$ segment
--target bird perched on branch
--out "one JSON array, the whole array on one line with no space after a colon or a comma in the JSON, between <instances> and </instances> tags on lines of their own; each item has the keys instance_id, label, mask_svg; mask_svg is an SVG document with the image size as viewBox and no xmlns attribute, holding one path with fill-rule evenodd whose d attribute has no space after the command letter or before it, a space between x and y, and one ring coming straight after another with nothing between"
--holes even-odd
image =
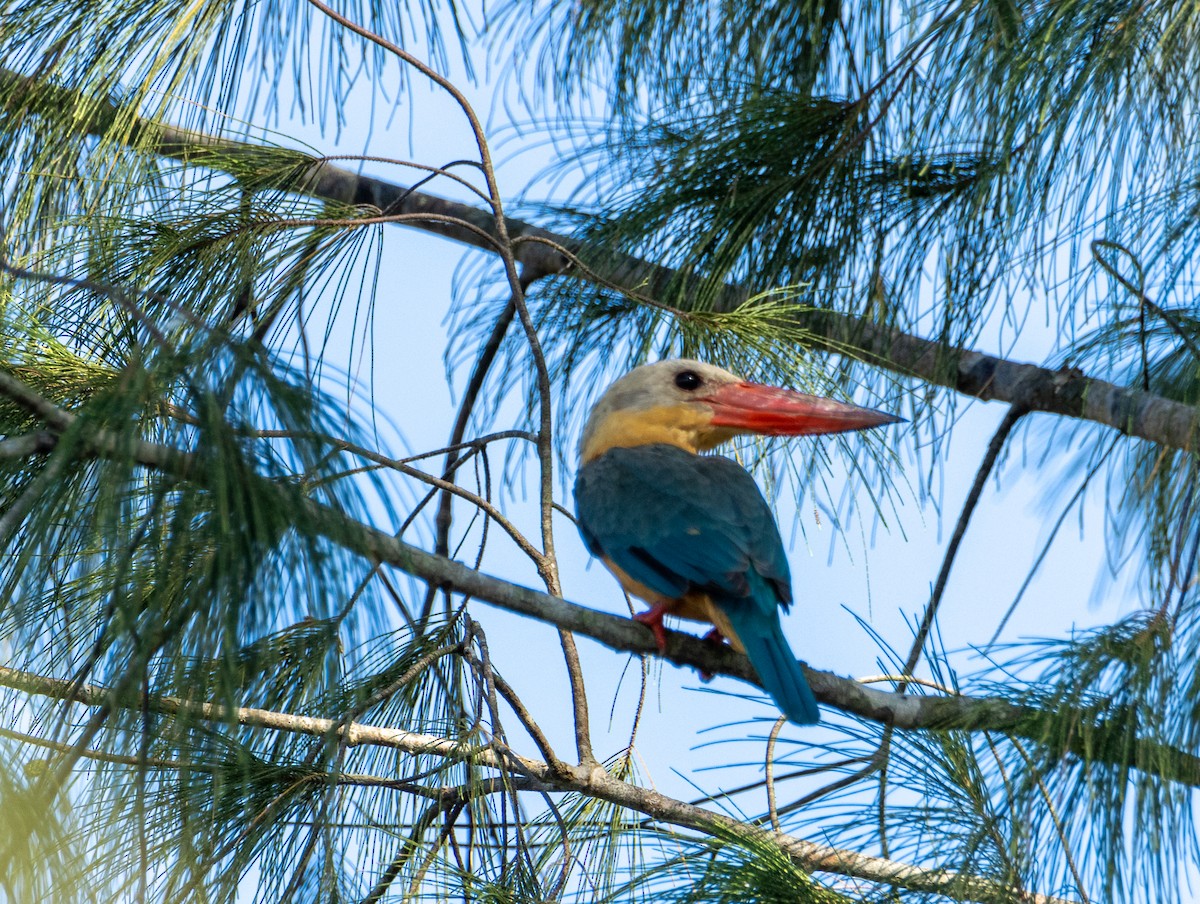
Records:
<instances>
[{"instance_id":1,"label":"bird perched on branch","mask_svg":"<svg viewBox=\"0 0 1200 904\"><path fill-rule=\"evenodd\" d=\"M602 560L627 592L648 602L652 608L634 617L653 630L660 650L665 649L664 614L713 624L708 637L719 642L724 638L750 658L765 688L787 718L800 725L819 722L816 700L782 633L779 612L791 604L792 590L786 553L772 513L752 477L730 458L700 455L739 434L795 435L826 434L867 428L903 420L893 415L779 388L750 383L716 366L679 358L638 367L609 387L592 410L582 436L575 494L580 531L590 552Z\"/></svg>"}]
</instances>

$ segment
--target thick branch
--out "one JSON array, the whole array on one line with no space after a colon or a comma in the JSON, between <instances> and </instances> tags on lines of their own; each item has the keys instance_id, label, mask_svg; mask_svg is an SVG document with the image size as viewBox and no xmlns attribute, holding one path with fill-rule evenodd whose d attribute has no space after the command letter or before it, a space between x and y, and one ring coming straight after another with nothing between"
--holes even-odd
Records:
<instances>
[{"instance_id":1,"label":"thick branch","mask_svg":"<svg viewBox=\"0 0 1200 904\"><path fill-rule=\"evenodd\" d=\"M768 840L778 845L802 868L945 895L953 899L1004 904L1015 900L1031 904L1072 904L1064 899L1023 893L996 883L943 870L932 870L843 850L747 825L732 818L617 779L596 763L573 766L562 762L546 763L511 753L471 747L445 737L357 723L346 725L332 719L318 718L247 707L231 708L215 704L192 703L173 697L119 697L107 689L0 667L0 685L27 693L71 701L90 707L100 706L136 708L170 715L321 737L340 734L347 746L379 746L417 755L433 755L455 759L469 757L482 766L504 771L516 763L531 780L529 788L585 794L644 814L658 821L710 834L730 835L752 841Z\"/></svg>"},{"instance_id":2,"label":"thick branch","mask_svg":"<svg viewBox=\"0 0 1200 904\"><path fill-rule=\"evenodd\" d=\"M850 352L876 366L981 399L1002 401L1036 411L1095 422L1158 444L1186 450L1200 449L1200 410L1163 397L1095 379L1075 369L1053 369L954 347L833 311L796 311L794 320L809 335L813 346L829 352ZM137 120L126 135L112 135L119 108L111 102L97 103L69 90L44 85L10 70L0 69L0 95L9 95L9 108L18 107L25 96L37 98L39 107L50 103L85 109L80 126L90 134L116 138L169 157L232 173L253 172L255 188L284 190L348 204L373 206L390 215L417 216L402 223L495 254L499 239L493 212L343 169L305 154L221 138L195 131ZM589 262L588 272L573 267L560 248L582 255L585 250L576 241L511 217L504 223L517 261L537 274L563 273L652 298L677 276L673 270L630 256L605 252ZM721 306L734 308L752 293L749 289L729 286Z\"/></svg>"},{"instance_id":3,"label":"thick branch","mask_svg":"<svg viewBox=\"0 0 1200 904\"><path fill-rule=\"evenodd\" d=\"M1058 710L1051 721L1046 711L993 697L949 696L911 696L885 692L831 672L804 667L817 700L852 715L907 730L987 730L1005 732L1041 743L1054 743L1045 733L1048 722L1083 727L1088 735L1086 742L1075 731L1069 743L1082 754L1085 742L1090 760L1126 764L1177 782L1200 786L1200 757L1141 738L1127 749L1124 729L1105 725L1100 714L1066 708ZM324 507L305 520L331 540L440 586L546 622L559 628L590 637L615 650L654 655L659 652L652 632L636 621L589 608L479 572L460 563L434 555ZM691 634L667 630L667 646L661 655L675 664L760 684L748 657L729 648L719 648ZM1113 744L1105 743L1105 734L1113 732Z\"/></svg>"},{"instance_id":4,"label":"thick branch","mask_svg":"<svg viewBox=\"0 0 1200 904\"><path fill-rule=\"evenodd\" d=\"M1158 444L1186 450L1200 449L1200 409L1157 395L1090 377L1078 369L1054 369L951 346L833 311L798 310L792 317L817 349L837 353L849 351L872 365L987 401L1002 401L1020 408L1091 421ZM302 176L274 186L334 201L375 206L390 213L450 216L494 234L488 211L313 160ZM576 241L512 218L506 221L517 261L536 272L592 280L635 294L650 295L676 277L675 271L631 256L615 256L607 251L600 261L589 261L589 271L574 268L555 246L583 254ZM164 127L160 150L169 156L186 157L204 143L221 145L222 153L252 154L259 150L250 145ZM410 220L403 223L495 254L495 247L476 232L440 220ZM729 287L724 306L734 308L753 292Z\"/></svg>"}]
</instances>

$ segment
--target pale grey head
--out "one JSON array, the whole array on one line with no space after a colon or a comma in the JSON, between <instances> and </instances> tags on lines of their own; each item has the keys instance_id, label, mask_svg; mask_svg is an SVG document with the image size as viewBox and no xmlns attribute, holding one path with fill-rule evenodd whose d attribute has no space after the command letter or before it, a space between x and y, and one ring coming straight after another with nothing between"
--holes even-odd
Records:
<instances>
[{"instance_id":1,"label":"pale grey head","mask_svg":"<svg viewBox=\"0 0 1200 904\"><path fill-rule=\"evenodd\" d=\"M740 433L799 436L838 433L869 428L903 420L894 415L780 387L747 382L727 370L692 359L672 359L638 367L610 386L596 403L585 426L580 448L581 460L585 462L611 448L665 442L693 452L706 451Z\"/></svg>"},{"instance_id":2,"label":"pale grey head","mask_svg":"<svg viewBox=\"0 0 1200 904\"><path fill-rule=\"evenodd\" d=\"M723 386L742 383L742 378L720 367L692 359L681 358L666 360L639 366L609 386L591 410L582 435L580 446L581 451L588 446L600 424L617 411L634 411L672 405L685 405L702 401L711 390Z\"/></svg>"}]
</instances>

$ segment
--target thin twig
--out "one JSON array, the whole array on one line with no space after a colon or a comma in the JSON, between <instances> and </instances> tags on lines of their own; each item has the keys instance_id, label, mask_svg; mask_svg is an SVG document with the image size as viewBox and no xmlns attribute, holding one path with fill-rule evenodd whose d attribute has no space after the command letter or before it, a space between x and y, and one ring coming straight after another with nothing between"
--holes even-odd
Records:
<instances>
[{"instance_id":1,"label":"thin twig","mask_svg":"<svg viewBox=\"0 0 1200 904\"><path fill-rule=\"evenodd\" d=\"M1015 812L1015 804L1016 798L1008 772L990 732L984 732L983 736L991 754L1004 788L1006 804L1010 812ZM986 824L993 838L997 854L1011 861L1010 847L1005 842L993 820L989 819ZM1019 878L1019 870L1010 862L1010 874Z\"/></svg>"},{"instance_id":2,"label":"thin twig","mask_svg":"<svg viewBox=\"0 0 1200 904\"><path fill-rule=\"evenodd\" d=\"M776 802L776 796L774 776L774 757L776 743L780 732L788 720L781 716L775 722L768 739L765 755L765 778L769 817L772 828L777 832L782 832Z\"/></svg>"},{"instance_id":3,"label":"thin twig","mask_svg":"<svg viewBox=\"0 0 1200 904\"><path fill-rule=\"evenodd\" d=\"M851 786L875 773L880 767L880 761L874 755L862 769L852 772L809 793L794 801L779 808L776 815L780 817L808 807L812 804L821 799Z\"/></svg>"},{"instance_id":4,"label":"thin twig","mask_svg":"<svg viewBox=\"0 0 1200 904\"><path fill-rule=\"evenodd\" d=\"M547 764L552 764L559 761L550 743L542 730L513 688L497 673L493 673L492 677L497 691L505 700L513 710L522 725L534 741Z\"/></svg>"},{"instance_id":5,"label":"thin twig","mask_svg":"<svg viewBox=\"0 0 1200 904\"><path fill-rule=\"evenodd\" d=\"M986 483L1013 428L1029 409L1015 403L1008 410L991 439L959 516L955 531L947 548L930 600L926 606L903 669L904 674L910 675L915 669L935 620L956 555ZM897 692L903 692L905 688L903 681L897 688Z\"/></svg>"},{"instance_id":6,"label":"thin twig","mask_svg":"<svg viewBox=\"0 0 1200 904\"><path fill-rule=\"evenodd\" d=\"M1008 738L1026 763L1035 779L1038 788L1054 826L1056 833L1063 848L1064 855L1076 885L1076 890L1080 897L1083 904L1090 904L1089 898L1085 890L1081 874L1076 864L1066 832L1041 775L1036 768L1031 758L1019 740L1014 737Z\"/></svg>"},{"instance_id":7,"label":"thin twig","mask_svg":"<svg viewBox=\"0 0 1200 904\"><path fill-rule=\"evenodd\" d=\"M649 686L649 659L643 655L638 657L640 669L640 682L638 700L630 728L629 737L626 747L626 759L631 761L637 736L644 712Z\"/></svg>"},{"instance_id":8,"label":"thin twig","mask_svg":"<svg viewBox=\"0 0 1200 904\"><path fill-rule=\"evenodd\" d=\"M458 642L440 647L424 654L400 676L386 685L375 690L346 710L340 719L343 725L356 721L374 707L388 699L413 681L423 672L440 659L453 653L462 653L464 643Z\"/></svg>"},{"instance_id":9,"label":"thin twig","mask_svg":"<svg viewBox=\"0 0 1200 904\"><path fill-rule=\"evenodd\" d=\"M1037 557L1031 566L1013 601L1006 610L985 649L995 644L1004 628L1015 611L1050 549L1067 516L1088 487L1109 456L1117 448L1118 438L1114 437L1107 448L1087 474L1058 517Z\"/></svg>"},{"instance_id":10,"label":"thin twig","mask_svg":"<svg viewBox=\"0 0 1200 904\"><path fill-rule=\"evenodd\" d=\"M1164 322L1189 351L1195 360L1200 361L1200 348L1171 312L1157 305L1145 292L1143 266L1131 249L1120 243L1109 240L1093 240L1091 244L1092 254L1097 263L1128 291L1139 299L1139 309L1148 308ZM1138 283L1134 283L1118 271L1115 266L1105 259L1100 253L1101 249L1110 249L1123 253L1132 261L1138 272L1139 279ZM1143 344L1143 358L1145 363L1146 352ZM1144 391L1150 391L1147 383Z\"/></svg>"},{"instance_id":11,"label":"thin twig","mask_svg":"<svg viewBox=\"0 0 1200 904\"><path fill-rule=\"evenodd\" d=\"M382 900L413 854L418 848L421 837L435 818L443 813L463 808L465 801L449 794L444 800L433 804L424 810L412 828L409 838L405 840L401 851L389 864L372 890L363 900L362 904L377 904ZM441 845L437 844L431 847L431 854L436 852Z\"/></svg>"},{"instance_id":12,"label":"thin twig","mask_svg":"<svg viewBox=\"0 0 1200 904\"><path fill-rule=\"evenodd\" d=\"M789 780L823 774L830 771L869 762L874 755L866 755L848 758L818 766L801 768L775 777L774 781L777 786ZM745 784L709 795L691 799L688 803L698 806L708 803L724 801L741 794L765 787L765 779L758 779ZM644 822L641 827L647 827Z\"/></svg>"},{"instance_id":13,"label":"thin twig","mask_svg":"<svg viewBox=\"0 0 1200 904\"><path fill-rule=\"evenodd\" d=\"M542 557L540 551L488 500L448 480L440 478L399 462L389 465L399 472L419 480L448 494L468 501L494 521L509 535L520 550L537 563Z\"/></svg>"},{"instance_id":14,"label":"thin twig","mask_svg":"<svg viewBox=\"0 0 1200 904\"><path fill-rule=\"evenodd\" d=\"M444 476L448 480L457 467L461 445L483 385L502 345L503 339L517 311L511 298L497 320L477 357L458 409L449 444L445 451ZM435 519L435 550L438 554L447 555L449 550L449 537L453 514L453 500L447 492L439 495L439 504ZM428 592L422 609L420 622L423 626L431 615L436 591L432 586Z\"/></svg>"}]
</instances>

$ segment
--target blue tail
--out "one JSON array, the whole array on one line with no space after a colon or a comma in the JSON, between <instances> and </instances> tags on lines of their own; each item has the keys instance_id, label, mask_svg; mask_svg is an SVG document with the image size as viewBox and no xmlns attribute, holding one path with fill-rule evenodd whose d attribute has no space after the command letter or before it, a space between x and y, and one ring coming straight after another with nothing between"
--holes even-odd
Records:
<instances>
[{"instance_id":1,"label":"blue tail","mask_svg":"<svg viewBox=\"0 0 1200 904\"><path fill-rule=\"evenodd\" d=\"M779 620L778 608L773 605L770 613L764 613L753 598L718 602L759 675L764 688L789 720L798 725L818 724L820 717L817 703L800 664L793 655L783 635Z\"/></svg>"}]
</instances>

